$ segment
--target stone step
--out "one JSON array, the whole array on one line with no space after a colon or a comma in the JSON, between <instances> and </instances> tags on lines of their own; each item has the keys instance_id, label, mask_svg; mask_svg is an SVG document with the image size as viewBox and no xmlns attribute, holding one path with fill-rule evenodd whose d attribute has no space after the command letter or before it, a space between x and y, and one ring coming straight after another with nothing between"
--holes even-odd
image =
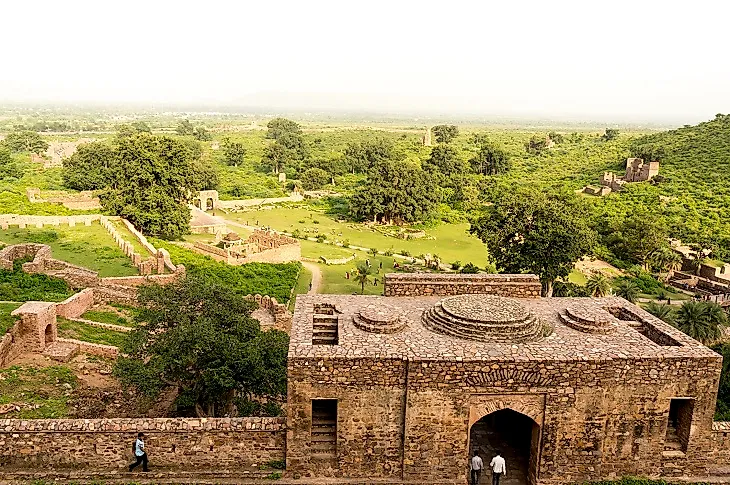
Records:
<instances>
[{"instance_id":1,"label":"stone step","mask_svg":"<svg viewBox=\"0 0 730 485\"><path fill-rule=\"evenodd\" d=\"M43 355L63 363L68 362L79 353L79 345L66 342L55 341L48 345L44 350Z\"/></svg>"},{"instance_id":2,"label":"stone step","mask_svg":"<svg viewBox=\"0 0 730 485\"><path fill-rule=\"evenodd\" d=\"M541 326L537 324L534 319L530 320L529 324L524 323L519 326L501 325L480 325L467 322L455 321L438 313L435 309L430 309L424 316L424 321L431 324L451 334L455 334L463 338L474 339L478 335L488 334L491 338L489 340L499 341L497 340L512 341L525 337L537 335L541 332Z\"/></svg>"},{"instance_id":3,"label":"stone step","mask_svg":"<svg viewBox=\"0 0 730 485\"><path fill-rule=\"evenodd\" d=\"M585 333L602 334L610 333L615 328L611 325L586 324L581 321L577 321L574 319L564 310L564 311L559 312L559 320L566 325L574 329Z\"/></svg>"},{"instance_id":4,"label":"stone step","mask_svg":"<svg viewBox=\"0 0 730 485\"><path fill-rule=\"evenodd\" d=\"M437 306L429 310L430 314L435 316L444 321L454 323L461 327L475 330L476 331L487 331L498 330L503 332L507 332L527 327L534 323L535 318L532 316L526 320L515 322L478 322L471 320L466 320L456 317L444 312Z\"/></svg>"},{"instance_id":5,"label":"stone step","mask_svg":"<svg viewBox=\"0 0 730 485\"><path fill-rule=\"evenodd\" d=\"M532 318L528 313L525 317L520 319L516 319L511 322L492 321L488 320L488 315L481 315L477 318L472 318L466 317L462 315L456 315L452 313L440 303L438 303L432 308L435 310L441 312L446 315L450 318L458 319L459 321L476 323L485 324L493 324L498 325L507 324L511 324L513 323L518 325L522 322L524 322Z\"/></svg>"}]
</instances>

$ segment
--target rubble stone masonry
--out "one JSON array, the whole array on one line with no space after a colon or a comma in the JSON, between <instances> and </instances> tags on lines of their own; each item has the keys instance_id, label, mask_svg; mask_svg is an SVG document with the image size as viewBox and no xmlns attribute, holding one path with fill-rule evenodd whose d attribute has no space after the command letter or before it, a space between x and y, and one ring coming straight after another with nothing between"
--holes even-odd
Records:
<instances>
[{"instance_id":1,"label":"rubble stone masonry","mask_svg":"<svg viewBox=\"0 0 730 485\"><path fill-rule=\"evenodd\" d=\"M459 274L415 273L390 273L385 275L384 296L446 296L464 294L488 294L509 297L524 298L539 297L541 292L541 285L539 279L536 275L511 275L489 274L465 275Z\"/></svg>"},{"instance_id":2,"label":"rubble stone masonry","mask_svg":"<svg viewBox=\"0 0 730 485\"><path fill-rule=\"evenodd\" d=\"M169 470L228 469L243 473L247 470L254 470L270 461L285 459L285 418L245 418L215 418L201 419L181 418L133 419L64 419L30 420L0 419L0 445L4 451L0 456L0 469L9 473L14 469L35 469L41 467L50 467L59 471L65 468L77 470L90 469L98 471L120 470L132 461L131 445L139 431L146 433L146 449L155 468Z\"/></svg>"}]
</instances>

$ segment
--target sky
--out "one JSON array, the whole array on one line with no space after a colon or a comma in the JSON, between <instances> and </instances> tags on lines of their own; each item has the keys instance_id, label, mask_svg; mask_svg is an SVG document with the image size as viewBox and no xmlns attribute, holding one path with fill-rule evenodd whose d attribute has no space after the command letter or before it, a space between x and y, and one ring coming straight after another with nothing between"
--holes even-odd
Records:
<instances>
[{"instance_id":1,"label":"sky","mask_svg":"<svg viewBox=\"0 0 730 485\"><path fill-rule=\"evenodd\" d=\"M392 114L414 112L511 116L551 116L557 118L695 122L730 112L730 54L727 24L730 14L730 0L684 2L644 0L581 1L459 0L442 1L370 0L366 2L302 0L224 1L206 0L94 2L37 0L2 2L0 15L0 102L184 103L190 105L258 106L285 109L379 111Z\"/></svg>"}]
</instances>

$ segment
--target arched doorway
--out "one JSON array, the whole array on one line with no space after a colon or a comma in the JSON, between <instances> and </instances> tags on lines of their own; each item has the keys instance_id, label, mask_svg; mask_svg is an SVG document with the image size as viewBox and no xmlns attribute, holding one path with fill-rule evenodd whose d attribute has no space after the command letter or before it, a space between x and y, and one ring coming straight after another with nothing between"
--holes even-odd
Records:
<instances>
[{"instance_id":1,"label":"arched doorway","mask_svg":"<svg viewBox=\"0 0 730 485\"><path fill-rule=\"evenodd\" d=\"M214 202L213 198L207 198L206 201L206 208L205 210L209 211L214 209Z\"/></svg>"},{"instance_id":2,"label":"arched doorway","mask_svg":"<svg viewBox=\"0 0 730 485\"><path fill-rule=\"evenodd\" d=\"M53 328L52 324L48 324L45 329L44 334L44 342L46 347L54 341L54 335Z\"/></svg>"},{"instance_id":3,"label":"arched doorway","mask_svg":"<svg viewBox=\"0 0 730 485\"><path fill-rule=\"evenodd\" d=\"M532 418L510 409L502 409L484 416L473 424L470 430L469 443L469 459L477 452L484 462L485 467L480 484L491 484L491 470L488 465L492 458L499 452L506 462L507 474L500 480L500 485L533 485L536 481L540 436L540 427Z\"/></svg>"}]
</instances>

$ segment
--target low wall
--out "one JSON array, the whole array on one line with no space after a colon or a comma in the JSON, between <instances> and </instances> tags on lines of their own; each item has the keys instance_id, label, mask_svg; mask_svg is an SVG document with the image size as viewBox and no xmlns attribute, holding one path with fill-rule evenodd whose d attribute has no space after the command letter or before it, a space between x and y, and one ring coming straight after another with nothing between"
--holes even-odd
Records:
<instances>
[{"instance_id":1,"label":"low wall","mask_svg":"<svg viewBox=\"0 0 730 485\"><path fill-rule=\"evenodd\" d=\"M109 345L97 344L74 339L63 338L59 337L56 341L73 344L77 346L79 352L100 357L112 359L116 359L119 353L118 347Z\"/></svg>"},{"instance_id":2,"label":"low wall","mask_svg":"<svg viewBox=\"0 0 730 485\"><path fill-rule=\"evenodd\" d=\"M253 207L263 205L290 202L301 202L305 197L298 193L293 193L287 197L254 199L234 200L219 200L216 206L225 209L235 209Z\"/></svg>"},{"instance_id":3,"label":"low wall","mask_svg":"<svg viewBox=\"0 0 730 485\"><path fill-rule=\"evenodd\" d=\"M97 471L116 470L126 467L131 460L131 445L138 432L145 432L145 443L152 465L158 470L196 470L205 468L215 470L234 469L238 471L257 470L259 466L271 461L285 459L286 418L250 418L216 418L198 419L182 418L132 419L55 419L33 420L0 419L0 443L4 444L4 451L0 456L0 473L26 469L31 470L49 466L58 472L65 468L77 470L92 469Z\"/></svg>"},{"instance_id":4,"label":"low wall","mask_svg":"<svg viewBox=\"0 0 730 485\"><path fill-rule=\"evenodd\" d=\"M298 261L301 259L301 247L298 241L296 243L283 245L275 248L265 250L255 253L249 254L244 260L244 262L283 263Z\"/></svg>"},{"instance_id":5,"label":"low wall","mask_svg":"<svg viewBox=\"0 0 730 485\"><path fill-rule=\"evenodd\" d=\"M63 216L40 216L9 214L0 214L0 228L6 230L10 226L18 226L19 228L34 227L41 228L46 225L59 226L63 224L67 224L71 227L75 226L76 224L90 226L92 222L100 220L102 216L98 214Z\"/></svg>"},{"instance_id":6,"label":"low wall","mask_svg":"<svg viewBox=\"0 0 730 485\"><path fill-rule=\"evenodd\" d=\"M541 293L541 286L539 278L535 275L491 274L446 274L424 273L390 273L385 275L384 286L384 296L446 296L464 294L487 294L507 297L526 298L539 298Z\"/></svg>"},{"instance_id":7,"label":"low wall","mask_svg":"<svg viewBox=\"0 0 730 485\"><path fill-rule=\"evenodd\" d=\"M107 286L109 285L116 286L137 287L149 283L155 283L164 284L172 282L185 275L185 267L179 264L176 268L177 272L170 274L160 274L140 276L114 277L107 277L101 278L100 286Z\"/></svg>"},{"instance_id":8,"label":"low wall","mask_svg":"<svg viewBox=\"0 0 730 485\"><path fill-rule=\"evenodd\" d=\"M94 290L91 288L86 288L56 305L56 315L66 318L77 318L91 308L94 303Z\"/></svg>"}]
</instances>

